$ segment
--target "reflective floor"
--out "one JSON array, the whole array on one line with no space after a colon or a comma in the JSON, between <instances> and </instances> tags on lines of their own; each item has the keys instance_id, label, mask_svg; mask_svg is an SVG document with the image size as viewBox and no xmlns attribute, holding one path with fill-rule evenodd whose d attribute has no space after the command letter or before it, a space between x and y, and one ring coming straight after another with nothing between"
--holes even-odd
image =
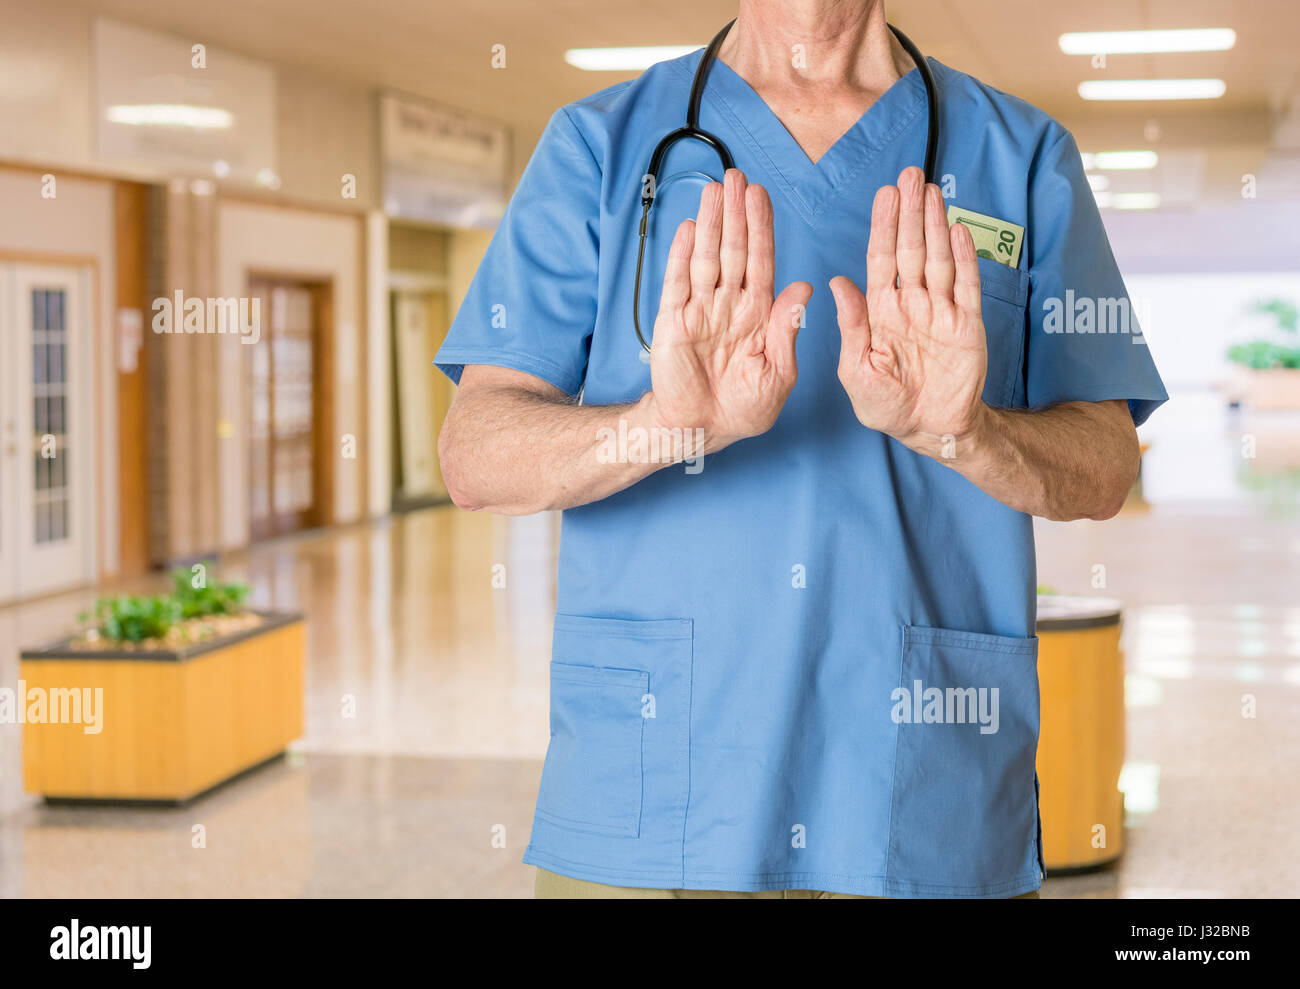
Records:
<instances>
[{"instance_id":1,"label":"reflective floor","mask_svg":"<svg viewBox=\"0 0 1300 989\"><path fill-rule=\"evenodd\" d=\"M21 790L20 727L0 723L0 896L530 896L533 870L520 864L547 738L546 685L557 521L553 516L503 520L445 508L269 544L221 562L222 575L249 580L257 607L304 610L310 619L306 733L289 755L181 808L49 807ZM1190 396L1162 409L1145 434L1144 495L1109 523L1038 524L1039 580L1061 592L1114 596L1124 601L1128 724L1126 853L1116 867L1093 875L1048 880L1043 896L1295 896L1300 891L1300 498L1300 423L1293 418L1228 416L1214 397ZM0 686L17 687L17 649L57 638L95 594L84 590L0 610ZM128 591L161 588L161 578L124 584Z\"/></svg>"}]
</instances>

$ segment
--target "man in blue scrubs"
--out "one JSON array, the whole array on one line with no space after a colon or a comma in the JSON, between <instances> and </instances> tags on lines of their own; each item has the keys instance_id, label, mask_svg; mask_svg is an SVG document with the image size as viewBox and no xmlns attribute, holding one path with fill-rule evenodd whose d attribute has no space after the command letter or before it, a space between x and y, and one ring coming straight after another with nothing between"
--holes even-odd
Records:
<instances>
[{"instance_id":1,"label":"man in blue scrubs","mask_svg":"<svg viewBox=\"0 0 1300 989\"><path fill-rule=\"evenodd\" d=\"M744 0L705 87L699 125L727 143L737 167L717 183L717 156L698 141L675 145L661 174L646 253L641 324L654 330L646 361L631 315L643 173L659 137L682 125L698 51L557 111L542 137L436 362L460 387L440 440L444 476L458 506L510 514L564 509L551 674L551 735L526 862L539 867L539 892L796 891L886 897L1007 897L1034 893L1041 881L1035 762L1038 722L1032 517L1104 519L1118 512L1138 468L1136 427L1167 397L1136 325L1126 295L1071 134L1041 111L932 60L942 129L937 186L922 182L927 100L919 74L889 34L881 0ZM967 225L947 222L950 205L1022 233L1013 257L979 256Z\"/></svg>"}]
</instances>

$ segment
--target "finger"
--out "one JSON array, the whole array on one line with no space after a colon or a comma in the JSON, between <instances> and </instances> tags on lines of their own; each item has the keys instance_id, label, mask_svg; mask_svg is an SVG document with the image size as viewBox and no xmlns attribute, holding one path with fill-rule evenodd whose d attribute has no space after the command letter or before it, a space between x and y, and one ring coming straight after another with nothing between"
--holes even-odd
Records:
<instances>
[{"instance_id":1,"label":"finger","mask_svg":"<svg viewBox=\"0 0 1300 989\"><path fill-rule=\"evenodd\" d=\"M692 256L690 266L690 276L692 295L703 301L711 299L717 285L720 271L719 251L722 221L722 202L723 188L720 183L713 182L706 185L702 192L699 211L696 223Z\"/></svg>"},{"instance_id":2,"label":"finger","mask_svg":"<svg viewBox=\"0 0 1300 989\"><path fill-rule=\"evenodd\" d=\"M895 287L897 272L896 242L899 207L899 189L893 186L884 186L878 190L873 203L867 257L867 292L875 296L885 291L892 291Z\"/></svg>"},{"instance_id":3,"label":"finger","mask_svg":"<svg viewBox=\"0 0 1300 989\"><path fill-rule=\"evenodd\" d=\"M724 197L720 266L720 286L738 291L744 279L747 257L746 178L738 169L729 169L724 176Z\"/></svg>"},{"instance_id":4,"label":"finger","mask_svg":"<svg viewBox=\"0 0 1300 989\"><path fill-rule=\"evenodd\" d=\"M959 307L979 319L981 311L981 297L978 258L971 234L964 224L958 223L952 225L950 235L951 247L955 262L954 300Z\"/></svg>"},{"instance_id":5,"label":"finger","mask_svg":"<svg viewBox=\"0 0 1300 989\"><path fill-rule=\"evenodd\" d=\"M903 171L899 176L900 206L897 239L897 263L900 287L923 287L926 262L926 248L924 235L923 174L920 168L912 166Z\"/></svg>"},{"instance_id":6,"label":"finger","mask_svg":"<svg viewBox=\"0 0 1300 989\"><path fill-rule=\"evenodd\" d=\"M933 295L951 299L955 275L954 260L950 242L950 235L941 191L937 185L930 184L925 187L925 207L924 211L926 252L925 275L926 286Z\"/></svg>"},{"instance_id":7,"label":"finger","mask_svg":"<svg viewBox=\"0 0 1300 989\"><path fill-rule=\"evenodd\" d=\"M805 281L796 281L785 287L773 303L765 344L766 354L780 374L797 373L796 350L797 335L804 322L804 313L814 290L812 285Z\"/></svg>"},{"instance_id":8,"label":"finger","mask_svg":"<svg viewBox=\"0 0 1300 989\"><path fill-rule=\"evenodd\" d=\"M837 311L837 320L845 347L853 353L862 353L870 348L871 338L867 305L863 294L852 280L844 276L838 276L830 281L830 287Z\"/></svg>"},{"instance_id":9,"label":"finger","mask_svg":"<svg viewBox=\"0 0 1300 989\"><path fill-rule=\"evenodd\" d=\"M772 204L763 186L751 185L746 189L747 255L745 279L745 287L763 298L770 298L774 293L775 263Z\"/></svg>"},{"instance_id":10,"label":"finger","mask_svg":"<svg viewBox=\"0 0 1300 989\"><path fill-rule=\"evenodd\" d=\"M670 248L661 295L660 310L669 311L681 307L689 299L691 290L690 271L695 228L695 221L687 219L679 225Z\"/></svg>"}]
</instances>

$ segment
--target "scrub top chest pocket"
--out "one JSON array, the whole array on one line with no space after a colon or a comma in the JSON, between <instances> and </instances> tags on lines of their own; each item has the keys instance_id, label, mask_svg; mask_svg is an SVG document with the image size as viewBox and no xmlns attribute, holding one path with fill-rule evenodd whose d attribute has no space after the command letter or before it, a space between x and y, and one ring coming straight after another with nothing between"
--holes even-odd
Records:
<instances>
[{"instance_id":1,"label":"scrub top chest pocket","mask_svg":"<svg viewBox=\"0 0 1300 989\"><path fill-rule=\"evenodd\" d=\"M978 258L981 287L981 309L986 335L988 361L985 385L982 398L989 406L1007 408L1025 407L1025 390L1021 383L1025 351L1026 313L1030 282L1028 273L1009 267L991 259Z\"/></svg>"}]
</instances>

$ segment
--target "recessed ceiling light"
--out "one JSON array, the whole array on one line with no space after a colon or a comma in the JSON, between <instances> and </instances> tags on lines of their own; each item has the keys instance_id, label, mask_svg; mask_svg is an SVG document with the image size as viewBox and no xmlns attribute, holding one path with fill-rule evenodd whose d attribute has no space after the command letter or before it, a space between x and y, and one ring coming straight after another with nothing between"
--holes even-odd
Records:
<instances>
[{"instance_id":1,"label":"recessed ceiling light","mask_svg":"<svg viewBox=\"0 0 1300 989\"><path fill-rule=\"evenodd\" d=\"M1232 29L1191 29L1187 30L1165 30L1067 33L1060 36L1059 44L1063 53L1075 55L1154 53L1221 51L1230 49L1235 45L1236 35Z\"/></svg>"},{"instance_id":2,"label":"recessed ceiling light","mask_svg":"<svg viewBox=\"0 0 1300 989\"><path fill-rule=\"evenodd\" d=\"M1113 196L1111 205L1116 209L1127 210L1147 210L1159 208L1161 202L1161 196L1157 193L1118 193Z\"/></svg>"},{"instance_id":3,"label":"recessed ceiling light","mask_svg":"<svg viewBox=\"0 0 1300 989\"><path fill-rule=\"evenodd\" d=\"M221 108L180 104L128 104L109 106L106 112L107 119L112 122L136 126L182 127L196 129L225 129L232 126L233 114Z\"/></svg>"},{"instance_id":4,"label":"recessed ceiling light","mask_svg":"<svg viewBox=\"0 0 1300 989\"><path fill-rule=\"evenodd\" d=\"M1158 153L1148 150L1138 150L1134 151L1111 151L1095 153L1083 153L1081 157L1086 171L1101 170L1147 170L1155 168L1159 160Z\"/></svg>"},{"instance_id":5,"label":"recessed ceiling light","mask_svg":"<svg viewBox=\"0 0 1300 989\"><path fill-rule=\"evenodd\" d=\"M570 49L565 52L565 61L574 67L589 71L642 71L659 62L680 57L698 49L701 45L679 46L647 46Z\"/></svg>"},{"instance_id":6,"label":"recessed ceiling light","mask_svg":"<svg viewBox=\"0 0 1300 989\"><path fill-rule=\"evenodd\" d=\"M1226 90L1226 85L1222 79L1197 79L1088 80L1079 84L1077 93L1086 100L1175 100L1212 99L1222 97Z\"/></svg>"}]
</instances>

